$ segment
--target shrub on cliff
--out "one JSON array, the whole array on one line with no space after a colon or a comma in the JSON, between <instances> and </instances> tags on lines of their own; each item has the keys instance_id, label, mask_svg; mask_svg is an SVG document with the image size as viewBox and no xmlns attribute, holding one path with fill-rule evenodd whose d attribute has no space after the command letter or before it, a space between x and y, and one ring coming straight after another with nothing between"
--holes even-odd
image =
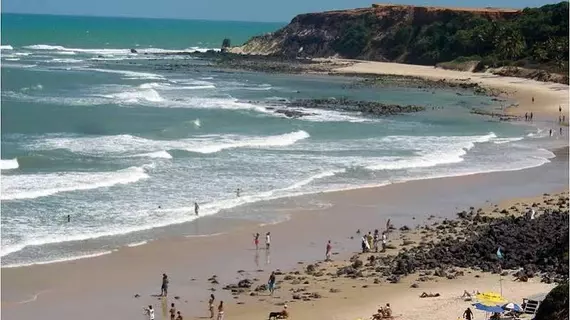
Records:
<instances>
[{"instance_id":1,"label":"shrub on cliff","mask_svg":"<svg viewBox=\"0 0 570 320\"><path fill-rule=\"evenodd\" d=\"M551 290L544 300L540 305L535 318L537 320L565 320L569 318L569 287L568 282L563 282L565 283L560 284Z\"/></svg>"},{"instance_id":2,"label":"shrub on cliff","mask_svg":"<svg viewBox=\"0 0 570 320\"><path fill-rule=\"evenodd\" d=\"M366 26L364 22L354 24L345 24L341 31L340 35L333 45L335 50L345 57L348 58L355 58L359 56L368 44L369 40L370 42L371 34L370 29Z\"/></svg>"}]
</instances>

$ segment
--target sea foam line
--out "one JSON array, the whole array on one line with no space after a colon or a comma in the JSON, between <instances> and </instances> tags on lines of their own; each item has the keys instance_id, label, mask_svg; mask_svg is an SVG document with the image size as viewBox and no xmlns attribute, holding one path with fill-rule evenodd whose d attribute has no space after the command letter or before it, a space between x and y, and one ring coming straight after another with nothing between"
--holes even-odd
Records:
<instances>
[{"instance_id":1,"label":"sea foam line","mask_svg":"<svg viewBox=\"0 0 570 320\"><path fill-rule=\"evenodd\" d=\"M117 251L116 249L114 250L106 251L93 253L89 254L81 255L74 256L51 260L46 261L32 262L28 263L14 264L3 266L1 267L4 268L13 268L30 266L37 265L43 265L71 261L83 259L96 257L110 254Z\"/></svg>"},{"instance_id":2,"label":"sea foam line","mask_svg":"<svg viewBox=\"0 0 570 320\"><path fill-rule=\"evenodd\" d=\"M19 164L16 157L13 159L4 159L0 160L0 170L10 170L19 168Z\"/></svg>"}]
</instances>

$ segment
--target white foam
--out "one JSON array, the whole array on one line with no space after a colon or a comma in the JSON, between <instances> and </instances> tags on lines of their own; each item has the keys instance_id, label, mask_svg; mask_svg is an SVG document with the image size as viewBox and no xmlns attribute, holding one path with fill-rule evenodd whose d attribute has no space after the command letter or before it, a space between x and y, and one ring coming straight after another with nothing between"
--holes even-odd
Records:
<instances>
[{"instance_id":1,"label":"white foam","mask_svg":"<svg viewBox=\"0 0 570 320\"><path fill-rule=\"evenodd\" d=\"M143 245L148 243L150 241L146 240L148 241L143 241L127 244L127 247L135 247Z\"/></svg>"},{"instance_id":2,"label":"white foam","mask_svg":"<svg viewBox=\"0 0 570 320\"><path fill-rule=\"evenodd\" d=\"M77 172L34 174L10 175L3 176L1 188L2 189L1 200L7 201L8 200L31 199L53 195L58 193L109 187L117 185L133 183L143 179L149 178L144 167L132 167L116 171L106 172Z\"/></svg>"},{"instance_id":3,"label":"white foam","mask_svg":"<svg viewBox=\"0 0 570 320\"><path fill-rule=\"evenodd\" d=\"M32 90L43 90L43 85L39 84L35 85L34 85L30 87L24 87L20 89L20 90L24 92Z\"/></svg>"},{"instance_id":4,"label":"white foam","mask_svg":"<svg viewBox=\"0 0 570 320\"><path fill-rule=\"evenodd\" d=\"M201 123L200 119L195 119L193 122L193 123L196 128L200 128L201 127Z\"/></svg>"},{"instance_id":5,"label":"white foam","mask_svg":"<svg viewBox=\"0 0 570 320\"><path fill-rule=\"evenodd\" d=\"M97 68L75 68L71 70L90 71L108 73L120 74L124 75L126 79L150 79L161 80L165 78L160 75L152 73L140 72L125 70L103 69Z\"/></svg>"},{"instance_id":6,"label":"white foam","mask_svg":"<svg viewBox=\"0 0 570 320\"><path fill-rule=\"evenodd\" d=\"M0 45L0 50L13 50L13 47L10 45Z\"/></svg>"},{"instance_id":7,"label":"white foam","mask_svg":"<svg viewBox=\"0 0 570 320\"><path fill-rule=\"evenodd\" d=\"M70 64L81 63L85 61L80 59L62 58L55 58L51 60L51 62L58 63L68 63Z\"/></svg>"},{"instance_id":8,"label":"white foam","mask_svg":"<svg viewBox=\"0 0 570 320\"><path fill-rule=\"evenodd\" d=\"M122 92L113 94L106 95L102 95L103 97L115 100L119 100L119 102L126 103L137 103L146 101L151 102L161 102L165 100L156 90L152 89L145 89L143 90L139 90Z\"/></svg>"},{"instance_id":9,"label":"white foam","mask_svg":"<svg viewBox=\"0 0 570 320\"><path fill-rule=\"evenodd\" d=\"M374 170L394 170L410 168L423 168L436 166L444 164L461 163L468 150L472 149L476 143L485 143L497 137L493 132L480 136L389 136L382 139L383 141L396 148L411 150L421 147L423 149L416 152L416 156L410 157L387 157L375 164L366 166L367 169Z\"/></svg>"},{"instance_id":10,"label":"white foam","mask_svg":"<svg viewBox=\"0 0 570 320\"><path fill-rule=\"evenodd\" d=\"M38 44L26 46L23 48L34 50L40 50L62 52L67 52L88 54L101 55L119 55L130 56L137 55L136 53L132 54L130 48L112 48L114 49L106 48L68 48L63 46L55 45ZM153 54L176 53L185 53L197 51L201 52L205 52L209 50L220 51L220 49L217 49L194 47L179 50L175 49L149 48L137 48L137 53L144 54Z\"/></svg>"},{"instance_id":11,"label":"white foam","mask_svg":"<svg viewBox=\"0 0 570 320\"><path fill-rule=\"evenodd\" d=\"M158 152L154 152L139 154L130 157L142 157L155 158L170 159L174 158L166 151L156 151Z\"/></svg>"},{"instance_id":12,"label":"white foam","mask_svg":"<svg viewBox=\"0 0 570 320\"><path fill-rule=\"evenodd\" d=\"M16 157L15 159L9 159L5 160L5 159L0 160L0 170L8 170L15 169L19 168L19 164Z\"/></svg>"},{"instance_id":13,"label":"white foam","mask_svg":"<svg viewBox=\"0 0 570 320\"><path fill-rule=\"evenodd\" d=\"M128 135L103 136L91 137L64 137L46 138L30 141L26 148L33 150L44 150L67 149L75 153L87 155L119 155L127 153L131 156L153 156L166 158L165 150L182 150L201 153L214 153L225 149L240 148L264 148L286 146L291 145L310 136L306 131L296 131L284 134L271 136L214 135L199 135L192 138L176 140L154 140Z\"/></svg>"},{"instance_id":14,"label":"white foam","mask_svg":"<svg viewBox=\"0 0 570 320\"><path fill-rule=\"evenodd\" d=\"M74 256L51 260L45 261L34 262L30 263L14 264L10 265L2 266L2 268L10 268L23 267L37 265L42 265L56 263L65 262L83 259L96 257L110 254L116 251L117 250L113 250L109 251L106 251L93 253L89 254Z\"/></svg>"},{"instance_id":15,"label":"white foam","mask_svg":"<svg viewBox=\"0 0 570 320\"><path fill-rule=\"evenodd\" d=\"M513 142L520 141L524 139L524 137L513 137L509 138L496 138L492 140L493 143L498 144L503 144Z\"/></svg>"},{"instance_id":16,"label":"white foam","mask_svg":"<svg viewBox=\"0 0 570 320\"><path fill-rule=\"evenodd\" d=\"M139 86L139 88L143 89L147 89L151 88L153 89L168 90L197 90L210 89L214 89L217 87L216 86L210 83L211 84L196 85L192 86L172 86L168 83L158 83L154 82L152 83L146 83Z\"/></svg>"},{"instance_id":17,"label":"white foam","mask_svg":"<svg viewBox=\"0 0 570 320\"><path fill-rule=\"evenodd\" d=\"M20 61L20 58L7 58L4 60L9 61Z\"/></svg>"}]
</instances>

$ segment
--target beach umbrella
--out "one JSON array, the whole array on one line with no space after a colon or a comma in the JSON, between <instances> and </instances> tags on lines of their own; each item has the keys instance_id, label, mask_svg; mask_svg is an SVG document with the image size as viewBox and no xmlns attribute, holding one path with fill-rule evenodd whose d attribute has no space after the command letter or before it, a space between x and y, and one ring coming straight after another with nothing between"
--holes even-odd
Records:
<instances>
[{"instance_id":1,"label":"beach umbrella","mask_svg":"<svg viewBox=\"0 0 570 320\"><path fill-rule=\"evenodd\" d=\"M518 312L523 312L522 307L517 304L513 303L508 303L504 305L501 307L505 310L513 311Z\"/></svg>"},{"instance_id":2,"label":"beach umbrella","mask_svg":"<svg viewBox=\"0 0 570 320\"><path fill-rule=\"evenodd\" d=\"M495 305L489 305L481 303L476 303L472 305L476 308L475 309L487 312L497 313L501 313L504 312L503 308L499 306Z\"/></svg>"},{"instance_id":3,"label":"beach umbrella","mask_svg":"<svg viewBox=\"0 0 570 320\"><path fill-rule=\"evenodd\" d=\"M492 292L488 291L490 292L485 292L477 294L476 297L479 301L480 302L487 305L492 305L490 304L497 305L498 305L509 302L500 294L495 292Z\"/></svg>"}]
</instances>

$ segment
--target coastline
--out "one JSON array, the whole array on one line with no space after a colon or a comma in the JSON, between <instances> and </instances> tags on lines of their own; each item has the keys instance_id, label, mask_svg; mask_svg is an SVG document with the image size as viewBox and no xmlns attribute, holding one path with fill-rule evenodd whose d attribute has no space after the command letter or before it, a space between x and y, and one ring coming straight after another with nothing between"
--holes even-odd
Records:
<instances>
[{"instance_id":1,"label":"coastline","mask_svg":"<svg viewBox=\"0 0 570 320\"><path fill-rule=\"evenodd\" d=\"M136 318L142 306L152 302L158 309L158 300L149 296L157 291L158 276L164 271L172 276L173 294L180 294L181 311L189 315L201 315L211 285L204 280L214 274L218 275L221 285L235 280L239 269L264 280L269 269L292 270L300 260L309 263L322 256L324 241L332 235L336 236L334 248L339 250L338 258L347 258L358 246L358 241L349 238L355 229L375 223L379 227L389 218L397 226L422 220L427 221L428 213L436 211L447 217L453 217L455 207L503 201L535 196L544 192L559 192L568 190L568 147L555 151L557 156L551 163L530 169L411 181L384 186L300 196L279 205L291 212L291 219L274 225L260 226L253 222L235 223L230 232L204 237L170 237L135 246L124 247L108 254L90 258L50 264L11 268L3 268L2 305L7 319L57 318L64 311L81 314L82 310L102 310L101 314L94 312L84 319L97 319L110 313L119 318ZM553 121L558 115L558 104L562 105L566 115L568 108L568 86L522 79L380 62L358 62L351 66L335 69L336 73L392 74L449 80L472 81L507 92L506 98L519 102L518 108L509 108L508 112L518 115L533 111L543 121ZM358 309L369 315L378 303L376 296L388 294L385 286L364 291L347 284L346 298L327 298L311 304L295 305L295 319L322 314L332 319L352 319ZM237 319L250 319L265 316L270 308L266 303L255 305L248 301L245 305L235 305L233 297L219 289L213 294L220 295L227 302L228 313ZM251 249L251 233L267 231L276 235L272 257L268 257L263 250L257 259L271 262L256 266L254 253ZM450 293L467 284L460 281L443 281L427 285L421 289ZM410 298L409 284L403 284L396 289L389 287L389 294L394 306L400 305ZM299 205L314 198L330 204L329 208L313 210L298 210ZM476 285L487 286L493 281L483 275ZM532 283L532 290L537 292L545 290L546 286ZM535 186L525 186L524 181L538 181ZM349 212L358 214L358 220L345 214ZM454 201L444 198L451 194L456 196ZM140 293L141 299L133 298L134 293ZM362 293L374 298L359 298ZM406 203L412 195L415 203ZM530 103L531 97L535 97L535 104ZM431 300L420 300L429 304Z\"/></svg>"},{"instance_id":2,"label":"coastline","mask_svg":"<svg viewBox=\"0 0 570 320\"><path fill-rule=\"evenodd\" d=\"M515 105L507 108L507 112L514 115L523 116L527 112L532 112L538 115L543 119L548 119L556 122L559 114L558 107L562 107L563 114L568 115L569 102L568 95L569 85L549 82L543 82L522 78L500 76L487 73L477 73L442 69L426 66L394 63L352 60L340 60L354 63L345 67L333 69L333 73L342 74L365 74L388 75L411 76L434 80L445 80L449 81L477 83L484 87L493 88L505 93L500 95L505 98L514 100ZM322 59L321 61L336 61L334 60Z\"/></svg>"}]
</instances>

